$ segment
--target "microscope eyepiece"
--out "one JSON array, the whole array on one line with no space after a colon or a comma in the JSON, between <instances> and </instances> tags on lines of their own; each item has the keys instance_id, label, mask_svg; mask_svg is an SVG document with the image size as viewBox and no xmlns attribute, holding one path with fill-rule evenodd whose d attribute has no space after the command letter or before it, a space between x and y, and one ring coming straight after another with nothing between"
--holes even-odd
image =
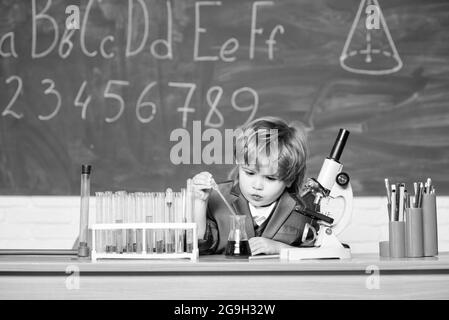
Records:
<instances>
[{"instance_id":1,"label":"microscope eyepiece","mask_svg":"<svg viewBox=\"0 0 449 320\"><path fill-rule=\"evenodd\" d=\"M348 137L350 132L348 130L344 129L340 129L337 137L334 144L331 152L329 158L339 162L342 153L346 143Z\"/></svg>"}]
</instances>

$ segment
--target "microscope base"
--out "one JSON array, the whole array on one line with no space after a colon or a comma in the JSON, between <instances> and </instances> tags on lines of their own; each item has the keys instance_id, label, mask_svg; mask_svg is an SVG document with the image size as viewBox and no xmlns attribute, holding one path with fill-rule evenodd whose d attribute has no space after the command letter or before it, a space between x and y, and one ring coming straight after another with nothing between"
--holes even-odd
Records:
<instances>
[{"instance_id":1,"label":"microscope base","mask_svg":"<svg viewBox=\"0 0 449 320\"><path fill-rule=\"evenodd\" d=\"M336 248L324 247L304 247L302 248L289 248L281 249L280 255L280 259L283 260L293 261L311 259L351 259L351 250L348 248L340 247Z\"/></svg>"}]
</instances>

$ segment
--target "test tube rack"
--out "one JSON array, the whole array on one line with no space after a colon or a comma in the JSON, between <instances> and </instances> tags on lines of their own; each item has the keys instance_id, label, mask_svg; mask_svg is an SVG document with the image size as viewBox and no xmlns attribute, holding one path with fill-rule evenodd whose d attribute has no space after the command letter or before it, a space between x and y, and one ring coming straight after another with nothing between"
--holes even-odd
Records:
<instances>
[{"instance_id":1,"label":"test tube rack","mask_svg":"<svg viewBox=\"0 0 449 320\"><path fill-rule=\"evenodd\" d=\"M105 224L94 224L90 227L92 234L92 243L91 260L95 262L100 259L189 259L193 262L197 262L199 253L197 241L193 241L193 247L191 252L182 252L164 253L146 252L146 247L145 244L140 252L125 253L109 252L98 252L96 245L96 231L132 230L141 230L141 243L146 244L146 230L192 230L193 235L193 239L197 239L197 227L196 223L111 223L107 223Z\"/></svg>"}]
</instances>

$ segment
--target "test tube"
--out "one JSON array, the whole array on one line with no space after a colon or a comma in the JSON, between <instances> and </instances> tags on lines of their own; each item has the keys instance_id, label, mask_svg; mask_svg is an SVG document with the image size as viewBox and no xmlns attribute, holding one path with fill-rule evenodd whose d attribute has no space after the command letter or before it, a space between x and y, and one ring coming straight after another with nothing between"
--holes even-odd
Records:
<instances>
[{"instance_id":1,"label":"test tube","mask_svg":"<svg viewBox=\"0 0 449 320\"><path fill-rule=\"evenodd\" d=\"M95 223L99 224L103 223L103 201L104 193L102 192L96 192L95 195L96 210ZM103 230L97 230L96 233L96 245L95 243L96 252L104 252L104 245L102 235L104 233Z\"/></svg>"},{"instance_id":2,"label":"test tube","mask_svg":"<svg viewBox=\"0 0 449 320\"><path fill-rule=\"evenodd\" d=\"M90 186L90 181L91 165L82 165L81 176L81 190L80 221L80 226L78 252L78 257L85 257L89 256L88 235L88 230L89 208Z\"/></svg>"},{"instance_id":3,"label":"test tube","mask_svg":"<svg viewBox=\"0 0 449 320\"><path fill-rule=\"evenodd\" d=\"M157 223L161 223L164 222L164 209L165 193L161 192L157 192L159 193L156 193L155 204L155 218ZM164 234L164 230L160 229L156 229L156 252L159 253L163 253L165 248Z\"/></svg>"},{"instance_id":4,"label":"test tube","mask_svg":"<svg viewBox=\"0 0 449 320\"><path fill-rule=\"evenodd\" d=\"M178 208L177 192L173 192L173 199L171 217L170 216L171 220L170 222L175 223L180 222L178 221L177 210ZM174 253L178 252L178 239L179 229L172 229L173 247L173 251Z\"/></svg>"},{"instance_id":5,"label":"test tube","mask_svg":"<svg viewBox=\"0 0 449 320\"><path fill-rule=\"evenodd\" d=\"M181 223L185 222L183 219L183 203L182 192L176 192L175 195L175 216L176 222ZM175 252L180 253L184 252L184 240L185 230L177 229L176 232L176 245Z\"/></svg>"},{"instance_id":6,"label":"test tube","mask_svg":"<svg viewBox=\"0 0 449 320\"><path fill-rule=\"evenodd\" d=\"M152 204L151 202L152 208L152 212L153 214L152 219L153 221L151 222L155 223L158 222L157 204L158 200L157 192L152 192L151 194L152 200ZM153 243L154 249L153 253L157 253L158 241L158 231L157 229L153 229L153 238L151 238L155 241Z\"/></svg>"},{"instance_id":7,"label":"test tube","mask_svg":"<svg viewBox=\"0 0 449 320\"><path fill-rule=\"evenodd\" d=\"M144 202L145 198L144 197L144 193L140 192L136 193L136 210L135 221L136 223L140 223L144 222L143 215L144 217ZM143 246L142 241L142 229L137 229L136 231L135 229L136 239L136 252L138 253L142 253Z\"/></svg>"},{"instance_id":8,"label":"test tube","mask_svg":"<svg viewBox=\"0 0 449 320\"><path fill-rule=\"evenodd\" d=\"M115 215L115 223L120 223L121 225L124 221L125 209L126 198L127 194L126 191L117 191L115 195L116 208ZM124 235L125 233L123 229L117 229L116 231L115 229L116 247L117 253L123 253L124 249Z\"/></svg>"},{"instance_id":9,"label":"test tube","mask_svg":"<svg viewBox=\"0 0 449 320\"><path fill-rule=\"evenodd\" d=\"M174 221L174 202L172 189L168 188L166 191L165 196L165 204L164 208L165 212L165 222L168 223L173 223ZM172 229L165 229L166 241L166 252L169 253L173 253L174 251L175 238L174 230Z\"/></svg>"},{"instance_id":10,"label":"test tube","mask_svg":"<svg viewBox=\"0 0 449 320\"><path fill-rule=\"evenodd\" d=\"M180 212L181 216L181 220L184 224L185 223L187 222L186 211L186 188L181 188ZM186 242L187 230L183 230L182 232L183 244L183 252L187 252L187 244Z\"/></svg>"},{"instance_id":11,"label":"test tube","mask_svg":"<svg viewBox=\"0 0 449 320\"><path fill-rule=\"evenodd\" d=\"M112 215L112 192L110 191L106 191L104 197L103 202L104 218L104 222L107 223L113 223ZM113 230L106 230L105 233L106 252L113 252L112 231Z\"/></svg>"},{"instance_id":12,"label":"test tube","mask_svg":"<svg viewBox=\"0 0 449 320\"><path fill-rule=\"evenodd\" d=\"M122 201L121 200L122 220L124 224L126 222L126 218L128 215L128 203L129 199L128 194L126 191L119 191ZM121 243L123 253L127 252L127 229L125 228L126 229L121 229Z\"/></svg>"},{"instance_id":13,"label":"test tube","mask_svg":"<svg viewBox=\"0 0 449 320\"><path fill-rule=\"evenodd\" d=\"M130 197L131 196L128 192L125 197L124 209L123 222L125 224L129 222L128 216L129 217ZM123 231L123 237L122 241L123 245L123 252L125 253L129 253L129 233L130 233L129 229L125 228Z\"/></svg>"},{"instance_id":14,"label":"test tube","mask_svg":"<svg viewBox=\"0 0 449 320\"><path fill-rule=\"evenodd\" d=\"M107 218L107 213L108 205L107 201L108 197L108 191L104 192L101 200L102 206L102 222L103 224L108 223ZM108 239L107 234L107 230L101 230L101 239L103 250L104 252L108 252L107 245L108 245L107 240Z\"/></svg>"},{"instance_id":15,"label":"test tube","mask_svg":"<svg viewBox=\"0 0 449 320\"><path fill-rule=\"evenodd\" d=\"M127 223L132 223L134 222L135 210L136 210L135 206L136 202L135 199L135 195L134 193L130 193L129 195L128 193L128 210L126 218L125 216L126 222ZM127 229L127 252L136 252L135 247L136 247L135 238L135 230L131 229Z\"/></svg>"},{"instance_id":16,"label":"test tube","mask_svg":"<svg viewBox=\"0 0 449 320\"><path fill-rule=\"evenodd\" d=\"M119 206L119 196L117 193L113 193L112 198L112 216L113 222L114 224L119 223L121 223L120 219ZM121 248L121 243L119 243L118 230L113 229L115 230L112 230L113 244L113 248L114 248L113 252L119 253Z\"/></svg>"},{"instance_id":17,"label":"test tube","mask_svg":"<svg viewBox=\"0 0 449 320\"><path fill-rule=\"evenodd\" d=\"M114 194L112 191L111 193L108 197L108 223L114 224L114 209L113 205L114 201ZM115 234L114 230L108 230L108 234L109 238L108 243L109 241L110 251L111 253L115 253L116 250L115 245Z\"/></svg>"},{"instance_id":18,"label":"test tube","mask_svg":"<svg viewBox=\"0 0 449 320\"><path fill-rule=\"evenodd\" d=\"M145 222L148 223L152 223L153 221L153 202L154 198L152 193L145 193ZM146 250L149 254L154 252L153 247L154 242L153 241L153 237L154 233L152 229L147 229L146 232Z\"/></svg>"},{"instance_id":19,"label":"test tube","mask_svg":"<svg viewBox=\"0 0 449 320\"><path fill-rule=\"evenodd\" d=\"M186 197L185 204L186 202L185 210L186 222L193 222L193 211L194 201L193 197L192 180L188 178L187 183L186 193ZM197 241L197 239L193 239L193 230L189 229L186 233L186 252L191 253L193 250L193 241Z\"/></svg>"},{"instance_id":20,"label":"test tube","mask_svg":"<svg viewBox=\"0 0 449 320\"><path fill-rule=\"evenodd\" d=\"M97 214L98 220L95 222L99 224L104 224L105 222L105 192L99 192L100 194L98 198L96 198L97 203L96 204L96 210L99 210L98 216ZM98 231L99 239L99 245L97 249L97 252L102 252L102 253L106 252L106 231L104 230L100 230Z\"/></svg>"}]
</instances>

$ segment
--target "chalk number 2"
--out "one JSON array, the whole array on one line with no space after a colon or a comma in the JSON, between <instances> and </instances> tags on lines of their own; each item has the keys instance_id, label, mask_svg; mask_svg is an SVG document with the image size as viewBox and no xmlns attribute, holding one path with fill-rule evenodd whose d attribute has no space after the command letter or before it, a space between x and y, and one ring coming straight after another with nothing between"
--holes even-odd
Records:
<instances>
[{"instance_id":1,"label":"chalk number 2","mask_svg":"<svg viewBox=\"0 0 449 320\"><path fill-rule=\"evenodd\" d=\"M6 80L6 84L8 84L13 81L17 81L17 87L15 92L12 98L5 109L2 113L2 116L10 115L17 119L21 119L24 115L21 113L17 113L11 109L20 94L22 94L23 83L21 78L17 76L13 75Z\"/></svg>"},{"instance_id":2,"label":"chalk number 2","mask_svg":"<svg viewBox=\"0 0 449 320\"><path fill-rule=\"evenodd\" d=\"M9 115L17 119L23 118L23 113L18 113L13 110L12 111L12 107L17 100L20 94L22 94L23 84L22 79L19 77L14 75L5 80L6 84L10 84L13 80L17 82L17 87L11 99L6 107L2 113L2 116L6 116ZM53 112L47 115L40 115L37 117L41 120L46 121L51 119L56 116L60 109L61 105L61 96L59 92L55 90L55 84L53 80L49 79L45 79L40 83L44 84L48 84L48 88L44 92L45 95L51 94L56 97L56 106Z\"/></svg>"}]
</instances>

